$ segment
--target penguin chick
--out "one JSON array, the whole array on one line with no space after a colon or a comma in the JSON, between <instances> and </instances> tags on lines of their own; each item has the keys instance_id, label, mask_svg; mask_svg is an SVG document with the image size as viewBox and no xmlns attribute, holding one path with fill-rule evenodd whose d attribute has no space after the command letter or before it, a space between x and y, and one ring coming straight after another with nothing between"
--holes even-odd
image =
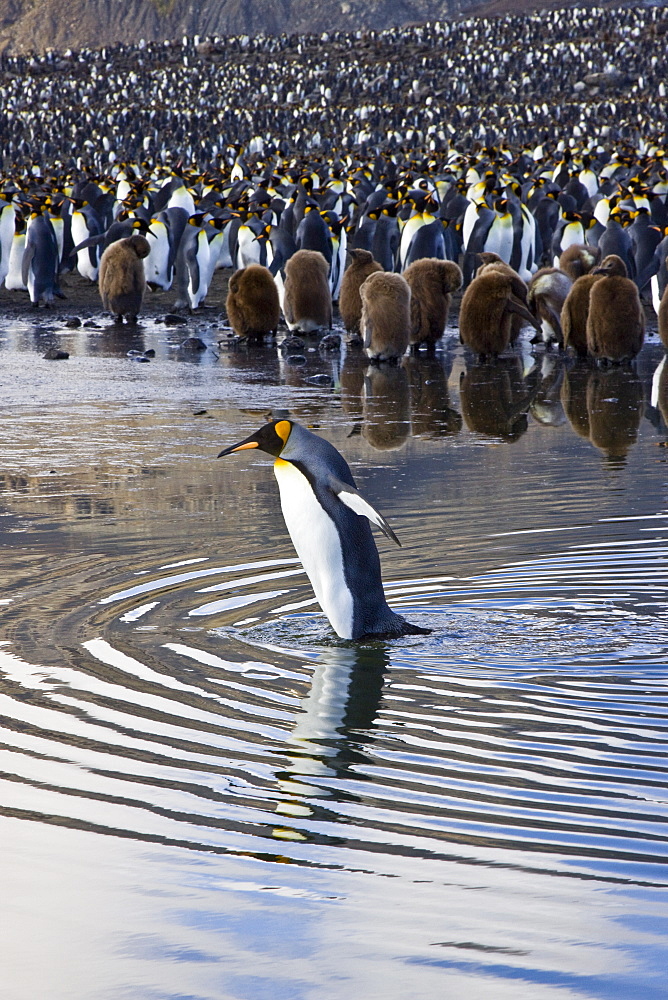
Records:
<instances>
[{"instance_id":1,"label":"penguin chick","mask_svg":"<svg viewBox=\"0 0 668 1000\"><path fill-rule=\"evenodd\" d=\"M307 250L299 250L285 263L285 286L283 308L286 321L290 330L298 330L304 333L310 333L322 328L332 328L332 305L329 281L329 270L327 262L319 251Z\"/></svg>"},{"instance_id":2,"label":"penguin chick","mask_svg":"<svg viewBox=\"0 0 668 1000\"><path fill-rule=\"evenodd\" d=\"M410 344L416 349L423 343L432 351L444 332L453 293L461 287L463 279L462 272L458 265L454 262L432 258L425 258L413 262L402 275L411 288L411 321Z\"/></svg>"},{"instance_id":3,"label":"penguin chick","mask_svg":"<svg viewBox=\"0 0 668 1000\"><path fill-rule=\"evenodd\" d=\"M226 308L229 321L236 335L241 338L257 338L276 331L280 312L278 291L270 270L260 264L252 264L236 271L229 280Z\"/></svg>"},{"instance_id":4,"label":"penguin chick","mask_svg":"<svg viewBox=\"0 0 668 1000\"><path fill-rule=\"evenodd\" d=\"M585 244L573 244L561 253L559 260L559 269L568 275L573 282L578 278L588 273L600 263L601 253L598 247Z\"/></svg>"},{"instance_id":5,"label":"penguin chick","mask_svg":"<svg viewBox=\"0 0 668 1000\"><path fill-rule=\"evenodd\" d=\"M374 259L372 253L366 249L349 249L351 263L344 272L339 295L339 312L347 332L354 337L359 337L362 311L362 304L359 288L370 274L383 271L383 267Z\"/></svg>"},{"instance_id":6,"label":"penguin chick","mask_svg":"<svg viewBox=\"0 0 668 1000\"><path fill-rule=\"evenodd\" d=\"M665 350L668 351L668 286L667 286L660 301L658 313L658 333ZM665 266L668 267L668 261Z\"/></svg>"},{"instance_id":7,"label":"penguin chick","mask_svg":"<svg viewBox=\"0 0 668 1000\"><path fill-rule=\"evenodd\" d=\"M526 306L513 290L513 278L495 265L485 267L483 273L478 273L464 293L460 309L459 326L461 342L483 357L489 355L496 356L504 351L510 343L512 322L515 315L539 330L539 325Z\"/></svg>"},{"instance_id":8,"label":"penguin chick","mask_svg":"<svg viewBox=\"0 0 668 1000\"><path fill-rule=\"evenodd\" d=\"M401 275L387 272L377 272L370 275L360 287L360 294L362 302L362 315L360 325L365 351L369 358L376 361L396 360L405 354L408 345L411 326L410 309L411 290L407 282Z\"/></svg>"},{"instance_id":9,"label":"penguin chick","mask_svg":"<svg viewBox=\"0 0 668 1000\"><path fill-rule=\"evenodd\" d=\"M135 321L140 310L146 285L144 269L142 261L150 253L150 246L146 238L140 235L134 235L128 238L116 241L105 250L102 256L99 273L99 289L104 309L116 317L117 322L122 322L125 315L130 321Z\"/></svg>"},{"instance_id":10,"label":"penguin chick","mask_svg":"<svg viewBox=\"0 0 668 1000\"><path fill-rule=\"evenodd\" d=\"M518 272L505 262L497 253L490 251L483 251L477 255L481 262L476 272L476 276L482 274L490 268L508 276L511 280L512 294L528 307L528 287ZM512 317L510 328L510 343L514 345L525 323L524 319L517 314ZM540 329L535 323L536 329Z\"/></svg>"},{"instance_id":11,"label":"penguin chick","mask_svg":"<svg viewBox=\"0 0 668 1000\"><path fill-rule=\"evenodd\" d=\"M548 267L535 272L529 284L527 299L529 307L534 315L541 321L541 333L543 341L547 344L554 341L561 347L563 343L563 337L560 319L562 308L572 286L571 278L558 268Z\"/></svg>"},{"instance_id":12,"label":"penguin chick","mask_svg":"<svg viewBox=\"0 0 668 1000\"><path fill-rule=\"evenodd\" d=\"M592 286L602 279L604 275L593 273L583 275L575 280L567 296L562 309L560 319L563 337L563 345L565 349L570 348L580 357L585 357L587 353L587 338L586 333L589 310L589 299Z\"/></svg>"},{"instance_id":13,"label":"penguin chick","mask_svg":"<svg viewBox=\"0 0 668 1000\"><path fill-rule=\"evenodd\" d=\"M430 631L411 624L388 607L383 591L379 556L369 523L370 520L399 545L398 540L385 520L358 492L350 470L344 458L330 443L290 420L280 419L269 423L243 441L221 451L218 457L244 450L257 448L275 457L274 472L278 483L282 510L288 531L320 605L336 633L343 639L360 639L366 636L398 637L409 634L426 634Z\"/></svg>"},{"instance_id":14,"label":"penguin chick","mask_svg":"<svg viewBox=\"0 0 668 1000\"><path fill-rule=\"evenodd\" d=\"M605 257L600 266L591 273L603 275L603 280L596 283L590 292L586 334L588 350L594 357L616 363L632 359L638 354L644 341L645 318L636 284L626 276L627 270L623 260L618 255L612 254Z\"/></svg>"}]
</instances>

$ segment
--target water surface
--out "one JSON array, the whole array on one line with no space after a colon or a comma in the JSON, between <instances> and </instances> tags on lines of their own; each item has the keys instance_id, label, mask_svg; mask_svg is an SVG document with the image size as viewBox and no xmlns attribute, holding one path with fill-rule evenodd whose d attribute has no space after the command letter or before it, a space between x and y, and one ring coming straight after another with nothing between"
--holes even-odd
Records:
<instances>
[{"instance_id":1,"label":"water surface","mask_svg":"<svg viewBox=\"0 0 668 1000\"><path fill-rule=\"evenodd\" d=\"M635 370L598 371L525 350L492 366L464 356L453 332L436 357L372 371L352 353L342 359L312 349L291 360L270 346L249 352L219 345L214 323L197 331L209 349L195 354L179 347L185 335L147 320L130 344L112 330L66 330L40 323L8 322L0 333L2 632L0 651L3 883L3 997L66 1000L369 997L621 998L665 996L667 847L668 627L667 387L656 337L650 338ZM389 600L402 614L433 629L431 636L354 644L338 640L319 611L284 528L269 458L251 451L216 461L217 452L283 411L319 431L347 457L362 491L388 517L403 547L378 539ZM55 343L71 352L67 362L43 361L44 348ZM150 363L127 351L156 350Z\"/></svg>"}]
</instances>

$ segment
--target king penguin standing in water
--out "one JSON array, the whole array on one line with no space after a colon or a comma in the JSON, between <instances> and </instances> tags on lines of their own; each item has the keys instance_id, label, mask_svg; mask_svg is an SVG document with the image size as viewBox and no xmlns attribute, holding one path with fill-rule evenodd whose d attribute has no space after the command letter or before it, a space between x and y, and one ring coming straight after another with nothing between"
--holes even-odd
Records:
<instances>
[{"instance_id":1,"label":"king penguin standing in water","mask_svg":"<svg viewBox=\"0 0 668 1000\"><path fill-rule=\"evenodd\" d=\"M223 450L218 457L244 450L257 448L275 457L274 470L278 482L283 515L294 546L313 587L317 600L337 634L342 638L355 640L371 636L391 638L412 634L429 634L430 630L413 625L389 608L383 591L379 557L369 523L373 522L392 540L400 544L387 522L358 492L347 462L330 443L290 420L273 420L245 440Z\"/></svg>"}]
</instances>

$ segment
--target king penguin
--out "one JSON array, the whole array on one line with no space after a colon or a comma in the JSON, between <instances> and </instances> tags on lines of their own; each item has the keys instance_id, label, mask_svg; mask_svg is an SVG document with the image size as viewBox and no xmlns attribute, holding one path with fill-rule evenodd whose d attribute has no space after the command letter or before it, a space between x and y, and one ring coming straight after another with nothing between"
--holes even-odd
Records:
<instances>
[{"instance_id":1,"label":"king penguin","mask_svg":"<svg viewBox=\"0 0 668 1000\"><path fill-rule=\"evenodd\" d=\"M244 440L221 451L218 457L244 450L257 448L275 457L274 470L278 484L283 515L294 546L313 587L316 598L335 631L341 638L358 640L368 636L398 637L411 634L427 634L431 631L412 624L389 608L383 591L379 557L369 523L373 522L390 538L400 544L386 521L358 492L348 464L342 456L330 443L290 420L281 419L272 421Z\"/></svg>"}]
</instances>

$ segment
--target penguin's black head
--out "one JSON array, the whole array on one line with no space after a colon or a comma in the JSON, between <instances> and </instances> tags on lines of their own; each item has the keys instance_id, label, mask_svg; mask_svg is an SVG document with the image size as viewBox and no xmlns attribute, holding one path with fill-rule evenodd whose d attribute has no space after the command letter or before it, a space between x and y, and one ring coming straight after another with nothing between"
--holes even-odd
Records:
<instances>
[{"instance_id":1,"label":"penguin's black head","mask_svg":"<svg viewBox=\"0 0 668 1000\"><path fill-rule=\"evenodd\" d=\"M218 454L219 458L238 451L257 448L277 458L287 443L293 426L291 421L286 419L279 419L266 424L253 434L241 442L224 449Z\"/></svg>"}]
</instances>

